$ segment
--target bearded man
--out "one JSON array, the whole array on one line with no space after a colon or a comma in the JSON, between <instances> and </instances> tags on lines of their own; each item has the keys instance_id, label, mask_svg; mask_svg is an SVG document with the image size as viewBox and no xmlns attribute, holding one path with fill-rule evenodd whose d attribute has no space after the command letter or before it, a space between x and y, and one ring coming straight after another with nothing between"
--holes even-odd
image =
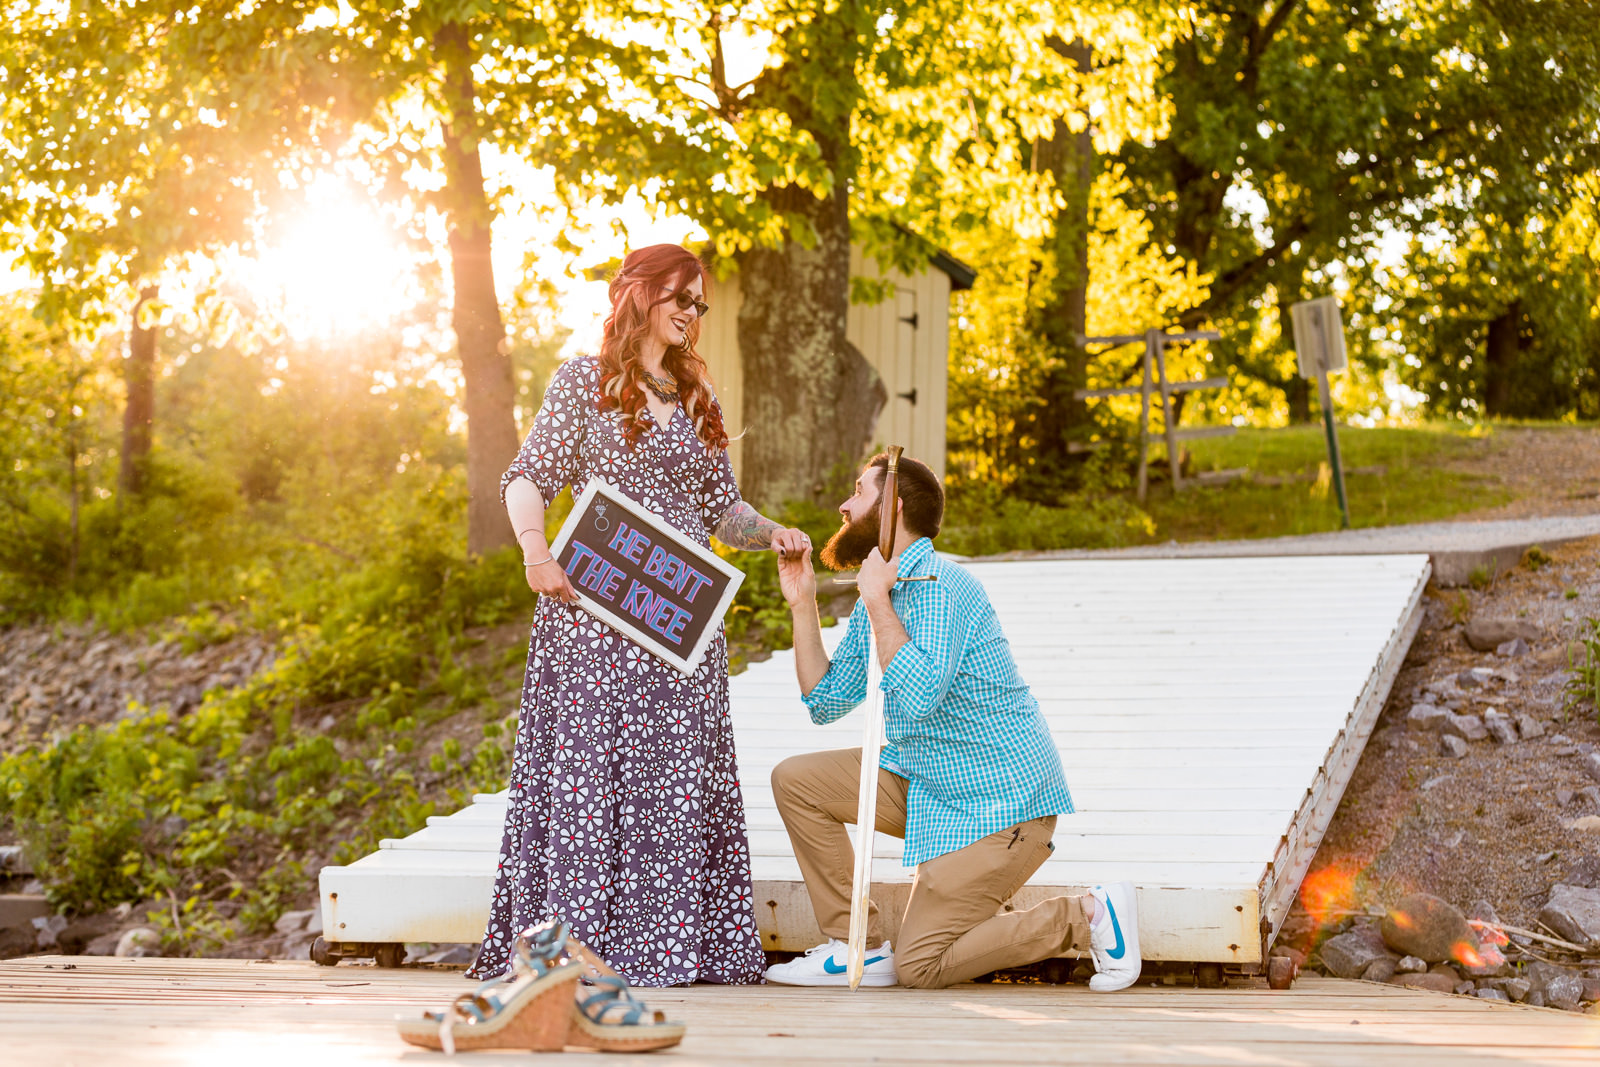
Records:
<instances>
[{"instance_id":1,"label":"bearded man","mask_svg":"<svg viewBox=\"0 0 1600 1067\"><path fill-rule=\"evenodd\" d=\"M918 869L894 945L885 939L876 906L871 907L863 985L941 988L991 972L1089 948L1097 971L1089 983L1097 992L1123 989L1138 979L1141 966L1133 885L1123 882L1094 887L1088 895L1056 897L1023 911L1000 909L1050 855L1056 818L1074 811L1055 743L1030 691L1021 678L983 587L966 570L933 551L945 509L942 485L925 463L900 459L894 557L884 561L877 548L887 455L869 460L840 510L844 523L820 554L832 570L858 569L859 596L846 635L830 661L822 642L809 547L778 561L782 590L793 614L797 678L813 722L823 725L841 717L866 698L867 655L876 654L882 664L886 745L875 757L879 763L876 830L905 839L903 863ZM862 751L858 748L793 756L776 766L771 782L825 942L793 961L767 968L766 981L797 986L845 985L853 852L845 825L856 820ZM927 574L936 580L909 582L898 579Z\"/></svg>"}]
</instances>

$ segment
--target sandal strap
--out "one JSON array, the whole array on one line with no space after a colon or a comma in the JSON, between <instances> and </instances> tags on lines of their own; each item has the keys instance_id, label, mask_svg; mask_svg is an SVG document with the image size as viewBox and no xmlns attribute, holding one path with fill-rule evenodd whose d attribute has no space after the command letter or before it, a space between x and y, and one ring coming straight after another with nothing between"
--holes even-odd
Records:
<instances>
[{"instance_id":1,"label":"sandal strap","mask_svg":"<svg viewBox=\"0 0 1600 1067\"><path fill-rule=\"evenodd\" d=\"M646 1022L657 1024L665 1022L665 1015L659 1011L652 1011L642 1002L633 997L627 982L616 975L603 975L590 979L595 991L579 1002L579 1008L591 1021L599 1025L630 1026L642 1025ZM648 1012L650 1019L644 1019Z\"/></svg>"}]
</instances>

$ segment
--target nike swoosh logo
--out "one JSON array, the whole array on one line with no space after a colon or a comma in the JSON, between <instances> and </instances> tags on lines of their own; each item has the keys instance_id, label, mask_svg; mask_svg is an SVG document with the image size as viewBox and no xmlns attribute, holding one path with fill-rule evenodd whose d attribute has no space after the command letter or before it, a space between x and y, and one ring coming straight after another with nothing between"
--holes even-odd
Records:
<instances>
[{"instance_id":1,"label":"nike swoosh logo","mask_svg":"<svg viewBox=\"0 0 1600 1067\"><path fill-rule=\"evenodd\" d=\"M1110 902L1109 893L1104 903L1112 921L1115 934L1115 946L1105 952L1107 956L1115 960L1120 960L1124 957L1126 949L1122 931L1115 910Z\"/></svg>"},{"instance_id":2,"label":"nike swoosh logo","mask_svg":"<svg viewBox=\"0 0 1600 1067\"><path fill-rule=\"evenodd\" d=\"M831 955L827 960L824 961L823 968L826 973L832 975L838 975L845 974L847 970L847 966L836 965ZM865 960L864 967L880 962L888 957L879 956L877 957L871 957Z\"/></svg>"}]
</instances>

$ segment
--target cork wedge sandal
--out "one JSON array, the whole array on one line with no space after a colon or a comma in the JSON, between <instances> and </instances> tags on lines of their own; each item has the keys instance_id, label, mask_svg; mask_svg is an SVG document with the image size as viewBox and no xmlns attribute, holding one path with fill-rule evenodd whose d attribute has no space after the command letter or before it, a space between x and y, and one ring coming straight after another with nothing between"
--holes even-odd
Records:
<instances>
[{"instance_id":1,"label":"cork wedge sandal","mask_svg":"<svg viewBox=\"0 0 1600 1067\"><path fill-rule=\"evenodd\" d=\"M460 1051L499 1049L558 1051L567 1043L576 985L587 969L572 949L576 945L567 923L550 923L523 931L514 941L509 974L484 983L440 1011L423 1013L422 1018L396 1017L399 1036L409 1044L450 1054Z\"/></svg>"},{"instance_id":2,"label":"cork wedge sandal","mask_svg":"<svg viewBox=\"0 0 1600 1067\"><path fill-rule=\"evenodd\" d=\"M576 1000L570 1012L570 1026L566 1040L569 1046L606 1052L645 1052L674 1046L682 1042L686 1029L684 1023L668 1020L662 1011L650 1009L634 997L628 983L587 947L574 940L570 948L584 963L588 973L576 992Z\"/></svg>"}]
</instances>

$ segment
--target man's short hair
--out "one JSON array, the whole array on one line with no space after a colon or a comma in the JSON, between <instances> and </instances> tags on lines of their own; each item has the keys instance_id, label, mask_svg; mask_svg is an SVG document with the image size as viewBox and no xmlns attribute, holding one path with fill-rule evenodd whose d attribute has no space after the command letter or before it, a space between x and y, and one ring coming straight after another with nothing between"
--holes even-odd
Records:
<instances>
[{"instance_id":1,"label":"man's short hair","mask_svg":"<svg viewBox=\"0 0 1600 1067\"><path fill-rule=\"evenodd\" d=\"M941 529L945 503L945 495L941 482L926 464L903 454L898 464L898 495L903 504L903 515L907 529L916 536L935 538ZM887 472L888 453L879 453L868 460L868 466ZM880 490L883 484L883 475L878 480Z\"/></svg>"}]
</instances>

